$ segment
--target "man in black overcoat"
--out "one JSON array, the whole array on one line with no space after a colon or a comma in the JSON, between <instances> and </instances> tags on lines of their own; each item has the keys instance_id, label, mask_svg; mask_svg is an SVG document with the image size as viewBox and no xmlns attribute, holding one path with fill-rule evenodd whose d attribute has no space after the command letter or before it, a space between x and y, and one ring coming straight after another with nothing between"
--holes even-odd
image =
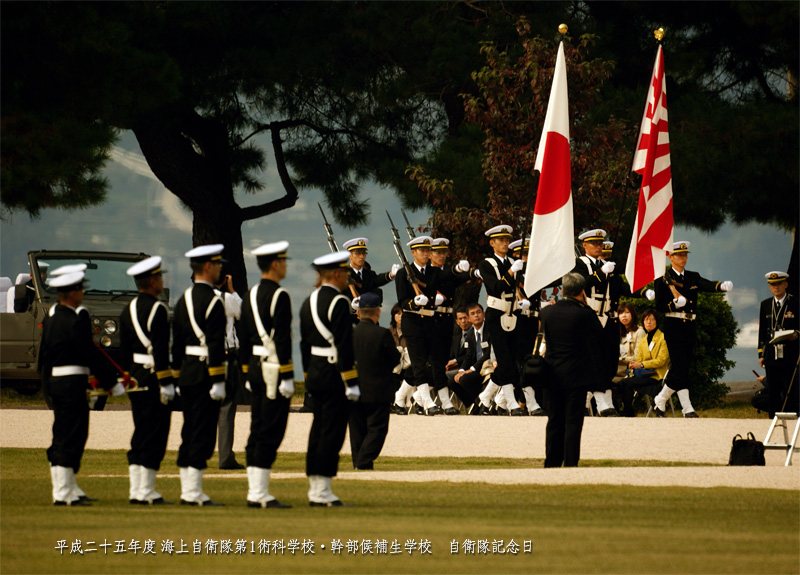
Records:
<instances>
[{"instance_id":1,"label":"man in black overcoat","mask_svg":"<svg viewBox=\"0 0 800 575\"><path fill-rule=\"evenodd\" d=\"M542 310L540 316L546 348L545 356L549 381L549 404L546 437L546 450L545 467L574 467L578 465L587 389L599 384L602 377L603 360L600 347L597 343L602 334L602 327L594 311L586 303L585 280L580 273L572 272L563 277L562 284L564 299Z\"/></svg>"}]
</instances>

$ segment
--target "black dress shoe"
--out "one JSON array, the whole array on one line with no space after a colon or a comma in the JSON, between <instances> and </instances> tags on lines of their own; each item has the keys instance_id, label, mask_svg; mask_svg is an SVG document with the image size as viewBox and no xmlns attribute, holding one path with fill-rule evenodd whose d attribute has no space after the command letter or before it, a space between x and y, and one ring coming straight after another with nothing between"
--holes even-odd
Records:
<instances>
[{"instance_id":1,"label":"black dress shoe","mask_svg":"<svg viewBox=\"0 0 800 575\"><path fill-rule=\"evenodd\" d=\"M543 416L547 415L545 411L545 410L540 407L530 413L531 416Z\"/></svg>"},{"instance_id":2,"label":"black dress shoe","mask_svg":"<svg viewBox=\"0 0 800 575\"><path fill-rule=\"evenodd\" d=\"M212 501L211 500L198 502L182 500L181 498L180 503L181 505L196 506L202 506L200 507L209 506L223 506L226 504Z\"/></svg>"},{"instance_id":3,"label":"black dress shoe","mask_svg":"<svg viewBox=\"0 0 800 575\"><path fill-rule=\"evenodd\" d=\"M494 415L500 415L504 416L509 415L509 411L505 409L500 407L496 407L494 413Z\"/></svg>"},{"instance_id":4,"label":"black dress shoe","mask_svg":"<svg viewBox=\"0 0 800 575\"><path fill-rule=\"evenodd\" d=\"M331 502L318 502L310 501L309 504L312 507L346 507L340 500L336 500Z\"/></svg>"},{"instance_id":5,"label":"black dress shoe","mask_svg":"<svg viewBox=\"0 0 800 575\"><path fill-rule=\"evenodd\" d=\"M600 412L600 416L603 417L619 417L619 415L615 408L609 408Z\"/></svg>"},{"instance_id":6,"label":"black dress shoe","mask_svg":"<svg viewBox=\"0 0 800 575\"><path fill-rule=\"evenodd\" d=\"M393 402L390 412L397 415L407 415L408 413L406 409L406 408L400 406Z\"/></svg>"},{"instance_id":7,"label":"black dress shoe","mask_svg":"<svg viewBox=\"0 0 800 575\"><path fill-rule=\"evenodd\" d=\"M234 460L233 462L228 464L222 465L219 466L219 469L228 470L240 470L245 468L245 466L240 463L239 462Z\"/></svg>"},{"instance_id":8,"label":"black dress shoe","mask_svg":"<svg viewBox=\"0 0 800 575\"><path fill-rule=\"evenodd\" d=\"M444 410L445 415L460 415L460 411L456 408L454 407L450 407Z\"/></svg>"},{"instance_id":9,"label":"black dress shoe","mask_svg":"<svg viewBox=\"0 0 800 575\"><path fill-rule=\"evenodd\" d=\"M425 414L429 416L433 416L441 414L445 413L444 412L441 407L437 406L438 405L434 405L426 410L425 409Z\"/></svg>"},{"instance_id":10,"label":"black dress shoe","mask_svg":"<svg viewBox=\"0 0 800 575\"><path fill-rule=\"evenodd\" d=\"M162 497L160 497L149 501L147 500L139 502L144 505L171 505L175 502L166 500Z\"/></svg>"},{"instance_id":11,"label":"black dress shoe","mask_svg":"<svg viewBox=\"0 0 800 575\"><path fill-rule=\"evenodd\" d=\"M493 415L492 410L488 407L481 403L480 402L479 410L479 414L482 415Z\"/></svg>"},{"instance_id":12,"label":"black dress shoe","mask_svg":"<svg viewBox=\"0 0 800 575\"><path fill-rule=\"evenodd\" d=\"M132 505L142 505L146 504L146 502L141 500L134 499L130 499L129 502Z\"/></svg>"},{"instance_id":13,"label":"black dress shoe","mask_svg":"<svg viewBox=\"0 0 800 575\"><path fill-rule=\"evenodd\" d=\"M73 501L68 502L66 501L54 501L53 506L91 506L92 504L79 498Z\"/></svg>"},{"instance_id":14,"label":"black dress shoe","mask_svg":"<svg viewBox=\"0 0 800 575\"><path fill-rule=\"evenodd\" d=\"M99 500L96 498L94 498L84 495L78 497L79 499L80 500L84 502L95 502Z\"/></svg>"},{"instance_id":15,"label":"black dress shoe","mask_svg":"<svg viewBox=\"0 0 800 575\"><path fill-rule=\"evenodd\" d=\"M524 408L520 407L515 409L511 410L510 415L513 416L526 416L527 412Z\"/></svg>"},{"instance_id":16,"label":"black dress shoe","mask_svg":"<svg viewBox=\"0 0 800 575\"><path fill-rule=\"evenodd\" d=\"M265 502L261 502L247 501L247 507L254 508L271 508L284 509L291 508L291 505L282 503L275 499Z\"/></svg>"},{"instance_id":17,"label":"black dress shoe","mask_svg":"<svg viewBox=\"0 0 800 575\"><path fill-rule=\"evenodd\" d=\"M684 414L684 417L687 418L699 418L699 417L695 411L694 411Z\"/></svg>"},{"instance_id":18,"label":"black dress shoe","mask_svg":"<svg viewBox=\"0 0 800 575\"><path fill-rule=\"evenodd\" d=\"M653 411L658 418L664 418L666 417L666 413L658 408L659 407L653 406Z\"/></svg>"}]
</instances>

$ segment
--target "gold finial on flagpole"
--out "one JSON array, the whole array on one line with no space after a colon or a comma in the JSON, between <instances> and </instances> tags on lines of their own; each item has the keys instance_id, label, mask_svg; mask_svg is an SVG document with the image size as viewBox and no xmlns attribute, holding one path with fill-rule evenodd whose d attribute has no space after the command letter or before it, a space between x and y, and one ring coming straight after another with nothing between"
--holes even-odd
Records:
<instances>
[{"instance_id":1,"label":"gold finial on flagpole","mask_svg":"<svg viewBox=\"0 0 800 575\"><path fill-rule=\"evenodd\" d=\"M563 23L558 26L558 31L562 36L566 34L568 31L568 26L565 24Z\"/></svg>"},{"instance_id":2,"label":"gold finial on flagpole","mask_svg":"<svg viewBox=\"0 0 800 575\"><path fill-rule=\"evenodd\" d=\"M663 28L661 27L655 30L654 31L654 36L657 41L661 42L665 33Z\"/></svg>"}]
</instances>

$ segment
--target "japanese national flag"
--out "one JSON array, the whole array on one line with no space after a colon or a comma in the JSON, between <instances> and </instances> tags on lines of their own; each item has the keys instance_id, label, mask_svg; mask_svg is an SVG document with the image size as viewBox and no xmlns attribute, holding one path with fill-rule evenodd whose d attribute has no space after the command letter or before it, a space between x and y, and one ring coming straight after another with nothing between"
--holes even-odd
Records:
<instances>
[{"instance_id":1,"label":"japanese national flag","mask_svg":"<svg viewBox=\"0 0 800 575\"><path fill-rule=\"evenodd\" d=\"M534 211L524 288L526 293L531 296L571 270L575 266L573 212L571 188L568 100L565 56L563 42L559 45L550 97L534 168L540 172L537 195Z\"/></svg>"},{"instance_id":2,"label":"japanese national flag","mask_svg":"<svg viewBox=\"0 0 800 575\"><path fill-rule=\"evenodd\" d=\"M664 274L666 256L672 248L673 238L673 202L666 91L663 49L659 46L631 170L642 175L637 215L625 272L632 291L636 291Z\"/></svg>"}]
</instances>

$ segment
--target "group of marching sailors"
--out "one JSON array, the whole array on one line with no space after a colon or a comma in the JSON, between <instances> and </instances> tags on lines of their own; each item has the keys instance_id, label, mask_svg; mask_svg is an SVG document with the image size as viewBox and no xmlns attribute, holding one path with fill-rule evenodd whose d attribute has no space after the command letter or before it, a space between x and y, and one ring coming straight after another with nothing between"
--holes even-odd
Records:
<instances>
[{"instance_id":1,"label":"group of marching sailors","mask_svg":"<svg viewBox=\"0 0 800 575\"><path fill-rule=\"evenodd\" d=\"M354 468L371 469L388 429L389 413L437 415L475 414L546 415L547 376L537 366L548 343L540 338L539 312L554 301L524 291L529 240L513 241L512 226L498 224L485 232L492 252L474 268L466 259L448 263L449 240L418 235L405 244L413 257L377 274L366 261L368 239L357 237L343 244L344 249L315 258L311 264L318 273L317 287L300 307L300 344L308 403L313 415L306 459L309 505L328 507L343 505L331 489L349 422ZM186 253L194 280L176 304L171 327L166 306L161 300L163 289L161 258L153 255L127 269L139 292L121 316L123 378L119 381L93 342L88 312L82 307L84 274L82 268L51 276L48 284L58 290L59 301L44 322L39 369L55 410L53 445L48 449L55 505L88 504L75 479L88 433L87 378L91 372L99 381L96 385L116 395L130 393L135 429L128 454L131 504L166 504L155 488L155 477L165 453L172 403L179 393L184 418L178 459L182 505L216 505L203 490L203 475L215 447L220 408L226 394L226 305L219 286L224 245L199 246ZM250 434L246 448L248 487L247 506L263 508L289 508L269 493L271 467L285 433L295 378L291 349L292 299L280 283L286 277L288 241L266 244L253 251L262 277L243 299L237 329L241 375L253 397ZM731 282L712 282L684 269L690 243L677 241L671 254L672 268L645 294L664 317L662 325L671 360L670 378L655 399L657 414L663 414L666 399L677 390L686 418L695 416L688 394L688 369L696 338L695 322L698 291L730 291ZM574 272L582 276L586 303L601 324L595 344L599 352L598 382L585 391L601 416L617 416L611 388L620 359L619 300L632 293L609 259L613 245L598 228L579 235L585 254L576 259ZM475 302L454 310L456 289L467 281L481 281L486 291L485 305ZM396 298L387 330L378 325L383 296L380 287L395 282Z\"/></svg>"}]
</instances>

